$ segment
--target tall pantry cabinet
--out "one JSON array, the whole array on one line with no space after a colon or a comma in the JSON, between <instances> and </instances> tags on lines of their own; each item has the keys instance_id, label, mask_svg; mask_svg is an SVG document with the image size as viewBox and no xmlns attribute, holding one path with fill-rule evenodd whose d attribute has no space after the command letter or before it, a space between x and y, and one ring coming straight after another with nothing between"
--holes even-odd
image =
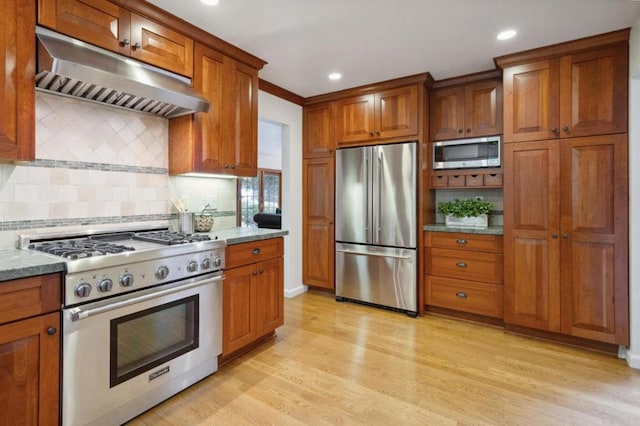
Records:
<instances>
[{"instance_id":1,"label":"tall pantry cabinet","mask_svg":"<svg viewBox=\"0 0 640 426\"><path fill-rule=\"evenodd\" d=\"M540 49L497 58L496 63L504 69L504 201L505 323L618 345L628 345L628 169L627 155L628 29Z\"/></svg>"}]
</instances>

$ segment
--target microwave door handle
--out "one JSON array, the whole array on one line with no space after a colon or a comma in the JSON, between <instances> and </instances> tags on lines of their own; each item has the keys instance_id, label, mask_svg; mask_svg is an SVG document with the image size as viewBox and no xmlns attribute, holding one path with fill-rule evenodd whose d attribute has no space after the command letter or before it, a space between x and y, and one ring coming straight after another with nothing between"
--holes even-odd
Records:
<instances>
[{"instance_id":1,"label":"microwave door handle","mask_svg":"<svg viewBox=\"0 0 640 426\"><path fill-rule=\"evenodd\" d=\"M210 284L216 281L221 281L226 277L223 275L222 275L204 280L200 279L191 283L170 288L165 290L152 292L141 296L117 302L91 309L84 309L80 307L71 309L70 311L72 321L78 321L92 316L122 308L136 304L189 289L205 285Z\"/></svg>"}]
</instances>

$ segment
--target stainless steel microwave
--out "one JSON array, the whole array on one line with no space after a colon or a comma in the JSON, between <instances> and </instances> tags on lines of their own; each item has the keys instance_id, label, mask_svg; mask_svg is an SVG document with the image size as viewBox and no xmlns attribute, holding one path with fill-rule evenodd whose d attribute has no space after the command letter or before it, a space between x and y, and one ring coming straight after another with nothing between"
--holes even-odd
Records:
<instances>
[{"instance_id":1,"label":"stainless steel microwave","mask_svg":"<svg viewBox=\"0 0 640 426\"><path fill-rule=\"evenodd\" d=\"M433 142L432 145L433 170L475 168L501 167L501 136L488 136L490 137L472 138L468 139Z\"/></svg>"}]
</instances>

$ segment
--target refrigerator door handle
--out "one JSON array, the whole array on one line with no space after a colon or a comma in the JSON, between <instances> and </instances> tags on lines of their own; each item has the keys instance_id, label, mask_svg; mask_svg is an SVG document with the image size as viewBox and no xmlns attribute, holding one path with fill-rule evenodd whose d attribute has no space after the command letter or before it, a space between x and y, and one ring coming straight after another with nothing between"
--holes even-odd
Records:
<instances>
[{"instance_id":1,"label":"refrigerator door handle","mask_svg":"<svg viewBox=\"0 0 640 426\"><path fill-rule=\"evenodd\" d=\"M411 256L402 256L389 254L370 252L364 252L348 250L340 249L336 249L337 252L345 253L355 255L367 256L382 257L400 259L411 259Z\"/></svg>"},{"instance_id":2,"label":"refrigerator door handle","mask_svg":"<svg viewBox=\"0 0 640 426\"><path fill-rule=\"evenodd\" d=\"M384 171L384 155L383 151L379 148L378 159L378 183L377 187L378 191L377 198L377 210L376 243L379 244L380 242L380 236L382 229L382 195L383 177L382 175Z\"/></svg>"},{"instance_id":3,"label":"refrigerator door handle","mask_svg":"<svg viewBox=\"0 0 640 426\"><path fill-rule=\"evenodd\" d=\"M365 242L370 243L370 235L371 235L370 231L371 223L370 225L369 204L370 200L369 189L369 184L368 173L370 160L368 155L369 151L366 149L363 150L364 164L363 172L364 194L364 207L363 211L366 212L364 222L364 228Z\"/></svg>"}]
</instances>

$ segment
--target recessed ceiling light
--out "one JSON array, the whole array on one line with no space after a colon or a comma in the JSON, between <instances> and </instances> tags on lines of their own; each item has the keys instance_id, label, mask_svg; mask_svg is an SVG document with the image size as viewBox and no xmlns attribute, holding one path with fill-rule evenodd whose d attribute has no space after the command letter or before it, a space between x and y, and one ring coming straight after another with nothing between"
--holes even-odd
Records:
<instances>
[{"instance_id":1,"label":"recessed ceiling light","mask_svg":"<svg viewBox=\"0 0 640 426\"><path fill-rule=\"evenodd\" d=\"M201 1L203 4L213 6L218 4L219 2L219 0L201 0Z\"/></svg>"},{"instance_id":2,"label":"recessed ceiling light","mask_svg":"<svg viewBox=\"0 0 640 426\"><path fill-rule=\"evenodd\" d=\"M339 73L336 72L329 74L328 78L331 80L338 80L342 78L342 75Z\"/></svg>"},{"instance_id":3,"label":"recessed ceiling light","mask_svg":"<svg viewBox=\"0 0 640 426\"><path fill-rule=\"evenodd\" d=\"M516 30L511 29L500 32L497 36L497 39L500 40L505 40L513 38L517 34Z\"/></svg>"}]
</instances>

